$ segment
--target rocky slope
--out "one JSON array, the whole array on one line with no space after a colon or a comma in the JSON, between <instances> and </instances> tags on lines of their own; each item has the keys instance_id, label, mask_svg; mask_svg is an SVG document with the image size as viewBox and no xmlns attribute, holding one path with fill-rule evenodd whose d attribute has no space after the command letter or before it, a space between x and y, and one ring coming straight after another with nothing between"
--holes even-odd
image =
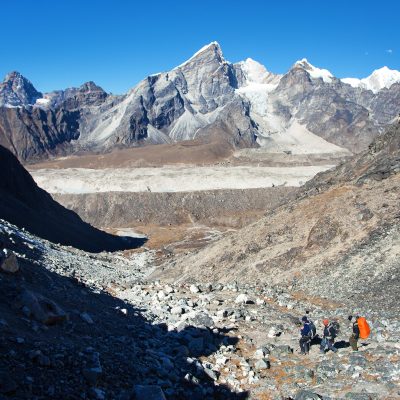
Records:
<instances>
[{"instance_id":1,"label":"rocky slope","mask_svg":"<svg viewBox=\"0 0 400 400\"><path fill-rule=\"evenodd\" d=\"M200 223L209 226L225 226L232 227L243 226L246 221L254 219L256 215L262 214L265 210L273 207L280 203L284 197L290 194L294 189L290 187L277 187L273 188L236 190L232 189L220 190L206 190L194 192L154 192L114 192L79 194L54 194L55 199L68 208L75 211L85 220L98 227L123 227L150 224L155 224L163 226Z\"/></svg>"},{"instance_id":2,"label":"rocky slope","mask_svg":"<svg viewBox=\"0 0 400 400\"><path fill-rule=\"evenodd\" d=\"M372 327L372 336L361 344L359 353L350 352L346 341L349 334L347 315L353 311L352 307L336 301L325 302L317 297L293 295L268 285L221 284L185 285L179 284L165 285L149 280L148 275L152 268L154 252L144 252L125 257L120 254L89 254L72 248L55 245L24 232L0 219L0 238L18 257L20 268L16 273L6 273L0 269L0 397L19 399L95 399L99 400L198 399L354 399L393 399L399 396L399 320L395 313L383 310L377 319L366 309L359 309L368 319ZM298 353L299 319L307 308L320 330L320 320L327 316L337 318L341 324L341 332L336 343L338 353L319 354L318 339L307 357Z\"/></svg>"},{"instance_id":3,"label":"rocky slope","mask_svg":"<svg viewBox=\"0 0 400 400\"><path fill-rule=\"evenodd\" d=\"M60 243L95 252L105 250L110 251L135 247L143 243L141 239L115 237L99 230L84 222L73 212L65 208L52 199L50 195L38 187L30 175L10 151L0 145L0 168L2 172L2 178L0 182L0 218L3 218L40 236L56 243Z\"/></svg>"},{"instance_id":4,"label":"rocky slope","mask_svg":"<svg viewBox=\"0 0 400 400\"><path fill-rule=\"evenodd\" d=\"M149 144L163 144L186 140L208 138L238 148L264 146L274 153L288 152L304 154L315 153L338 153L359 152L398 115L400 107L400 83L396 72L384 68L376 71L363 83L335 78L329 71L312 66L306 59L298 61L285 75L276 75L266 70L264 66L250 59L234 64L226 61L218 43L214 42L201 49L188 60L170 71L149 76L123 96L110 96L92 82L85 84L80 87L44 94L37 92L30 82L16 73L9 74L0 88L0 141L22 160L30 161L56 154L86 151L104 152L111 149Z\"/></svg>"},{"instance_id":5,"label":"rocky slope","mask_svg":"<svg viewBox=\"0 0 400 400\"><path fill-rule=\"evenodd\" d=\"M343 300L351 298L354 307L367 306L379 313L382 309L399 311L398 283L400 278L399 257L400 252L399 235L400 126L398 122L370 145L368 150L333 170L318 175L300 190L297 199L271 211L260 221L228 236L197 253L176 259L156 272L154 276L173 282L196 280L230 282L234 280L284 285L292 291L304 291L331 299Z\"/></svg>"}]
</instances>

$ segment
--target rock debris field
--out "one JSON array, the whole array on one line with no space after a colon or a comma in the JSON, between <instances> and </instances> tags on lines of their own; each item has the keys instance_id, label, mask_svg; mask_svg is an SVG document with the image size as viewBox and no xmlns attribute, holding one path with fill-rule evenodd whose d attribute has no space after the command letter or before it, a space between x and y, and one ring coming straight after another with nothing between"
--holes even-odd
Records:
<instances>
[{"instance_id":1,"label":"rock debris field","mask_svg":"<svg viewBox=\"0 0 400 400\"><path fill-rule=\"evenodd\" d=\"M128 255L105 253L93 254L45 242L1 220L0 235L17 255L20 269L13 273L0 272L0 399L176 399L394 399L400 397L400 327L397 317L383 314L379 320L369 317L368 310L356 310L368 317L372 327L372 336L361 344L359 352L352 352L346 342L351 330L346 316L355 311L341 304L286 293L278 287L215 283L168 285L148 279L153 270L155 252L146 250ZM336 317L342 326L336 345L339 352L320 354L318 344L312 345L309 356L301 356L298 346L299 320L307 309L321 332L321 319Z\"/></svg>"},{"instance_id":2,"label":"rock debris field","mask_svg":"<svg viewBox=\"0 0 400 400\"><path fill-rule=\"evenodd\" d=\"M219 189L237 189L260 188L283 185L284 186L299 186L311 178L317 173L333 167L333 165L320 165L318 166L275 167L240 166L232 167L220 167L216 166L202 167L183 167L103 169L74 168L60 169L42 169L30 171L37 184L49 193L72 194L110 192L170 192L195 191Z\"/></svg>"}]
</instances>

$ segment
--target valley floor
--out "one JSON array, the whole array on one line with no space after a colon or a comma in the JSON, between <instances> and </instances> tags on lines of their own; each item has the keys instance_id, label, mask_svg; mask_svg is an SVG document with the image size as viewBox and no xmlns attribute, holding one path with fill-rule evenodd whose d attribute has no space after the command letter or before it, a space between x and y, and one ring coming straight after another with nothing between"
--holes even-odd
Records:
<instances>
[{"instance_id":1,"label":"valley floor","mask_svg":"<svg viewBox=\"0 0 400 400\"><path fill-rule=\"evenodd\" d=\"M104 169L84 169L80 168L66 169L46 169L32 170L31 173L38 185L50 193L63 194L75 194L117 192L189 192L209 190L244 189L284 186L296 187L301 185L318 173L333 167L333 165L323 165L319 166L269 167L248 166L212 167L179 167Z\"/></svg>"}]
</instances>

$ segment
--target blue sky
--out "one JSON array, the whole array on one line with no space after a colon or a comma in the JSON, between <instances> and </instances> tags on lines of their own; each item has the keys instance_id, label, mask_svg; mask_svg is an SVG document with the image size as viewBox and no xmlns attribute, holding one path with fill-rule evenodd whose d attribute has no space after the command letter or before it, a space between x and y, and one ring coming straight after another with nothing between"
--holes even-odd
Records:
<instances>
[{"instance_id":1,"label":"blue sky","mask_svg":"<svg viewBox=\"0 0 400 400\"><path fill-rule=\"evenodd\" d=\"M32 81L38 90L45 91L79 85L92 79L106 90L115 93L123 93L149 74L168 70L181 63L204 45L215 40L219 42L227 60L234 62L250 57L262 63L272 72L283 73L297 60L305 57L316 66L329 69L336 77L365 77L375 69L386 65L390 68L400 70L400 1L392 0L303 1L295 0L278 1L232 0L141 1L115 0L16 0L1 2L0 77L12 70L19 71Z\"/></svg>"}]
</instances>

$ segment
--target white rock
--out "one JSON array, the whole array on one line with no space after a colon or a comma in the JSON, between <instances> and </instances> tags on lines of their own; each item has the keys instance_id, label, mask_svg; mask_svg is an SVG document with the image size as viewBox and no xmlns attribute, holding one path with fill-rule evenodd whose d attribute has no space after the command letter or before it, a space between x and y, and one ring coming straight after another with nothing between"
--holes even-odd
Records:
<instances>
[{"instance_id":1,"label":"white rock","mask_svg":"<svg viewBox=\"0 0 400 400\"><path fill-rule=\"evenodd\" d=\"M239 304L243 304L247 303L248 299L249 300L247 295L245 294L240 294L240 296L239 294L235 300L235 303Z\"/></svg>"},{"instance_id":2,"label":"white rock","mask_svg":"<svg viewBox=\"0 0 400 400\"><path fill-rule=\"evenodd\" d=\"M228 359L226 357L222 356L215 359L217 360L215 361L217 365L224 365L227 361Z\"/></svg>"},{"instance_id":3,"label":"white rock","mask_svg":"<svg viewBox=\"0 0 400 400\"><path fill-rule=\"evenodd\" d=\"M189 289L191 293L199 293L200 291L199 287L197 286L192 284Z\"/></svg>"},{"instance_id":4,"label":"white rock","mask_svg":"<svg viewBox=\"0 0 400 400\"><path fill-rule=\"evenodd\" d=\"M182 307L178 306L171 308L171 314L174 315L180 315L184 313L184 311Z\"/></svg>"},{"instance_id":5,"label":"white rock","mask_svg":"<svg viewBox=\"0 0 400 400\"><path fill-rule=\"evenodd\" d=\"M166 296L166 293L165 295L164 290L163 292L162 290L157 293L157 298L160 300L164 300Z\"/></svg>"},{"instance_id":6,"label":"white rock","mask_svg":"<svg viewBox=\"0 0 400 400\"><path fill-rule=\"evenodd\" d=\"M174 293L175 292L173 288L172 287L167 285L164 289L165 293L170 294L170 293Z\"/></svg>"},{"instance_id":7,"label":"white rock","mask_svg":"<svg viewBox=\"0 0 400 400\"><path fill-rule=\"evenodd\" d=\"M268 332L267 336L270 338L274 338L276 336L277 332L277 331L275 327L272 327Z\"/></svg>"}]
</instances>

